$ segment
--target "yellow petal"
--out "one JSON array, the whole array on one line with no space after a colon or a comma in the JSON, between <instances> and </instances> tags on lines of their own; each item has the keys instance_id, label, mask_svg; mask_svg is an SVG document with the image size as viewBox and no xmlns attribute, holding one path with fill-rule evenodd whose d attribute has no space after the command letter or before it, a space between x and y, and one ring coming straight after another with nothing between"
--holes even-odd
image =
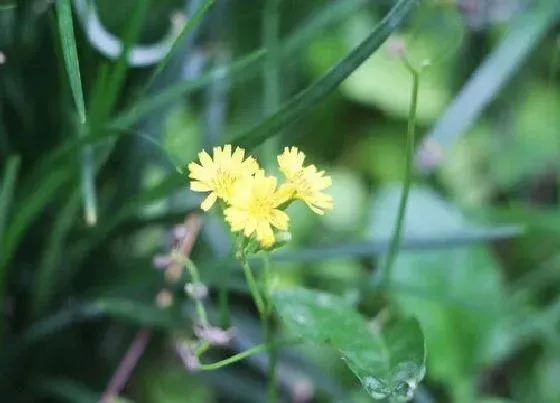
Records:
<instances>
[{"instance_id":1,"label":"yellow petal","mask_svg":"<svg viewBox=\"0 0 560 403\"><path fill-rule=\"evenodd\" d=\"M263 247L267 248L273 245L275 240L273 231L269 224L265 221L260 222L257 228L257 239Z\"/></svg>"},{"instance_id":2,"label":"yellow petal","mask_svg":"<svg viewBox=\"0 0 560 403\"><path fill-rule=\"evenodd\" d=\"M250 217L246 220L244 234L247 237L251 236L251 235L257 228L257 224L258 224L255 218L251 217Z\"/></svg>"},{"instance_id":3,"label":"yellow petal","mask_svg":"<svg viewBox=\"0 0 560 403\"><path fill-rule=\"evenodd\" d=\"M202 182L196 181L191 181L190 184L190 188L192 191L203 192L210 191L213 189L207 184Z\"/></svg>"},{"instance_id":4,"label":"yellow petal","mask_svg":"<svg viewBox=\"0 0 560 403\"><path fill-rule=\"evenodd\" d=\"M288 226L289 216L283 211L275 209L276 210L273 210L271 214L270 221L272 225L280 230L284 231L288 231Z\"/></svg>"},{"instance_id":5,"label":"yellow petal","mask_svg":"<svg viewBox=\"0 0 560 403\"><path fill-rule=\"evenodd\" d=\"M213 205L216 201L217 199L217 195L215 192L211 192L208 196L201 204L201 209L204 211L208 211Z\"/></svg>"},{"instance_id":6,"label":"yellow petal","mask_svg":"<svg viewBox=\"0 0 560 403\"><path fill-rule=\"evenodd\" d=\"M199 158L203 167L208 167L213 165L213 161L209 154L205 151L201 151L199 154Z\"/></svg>"}]
</instances>

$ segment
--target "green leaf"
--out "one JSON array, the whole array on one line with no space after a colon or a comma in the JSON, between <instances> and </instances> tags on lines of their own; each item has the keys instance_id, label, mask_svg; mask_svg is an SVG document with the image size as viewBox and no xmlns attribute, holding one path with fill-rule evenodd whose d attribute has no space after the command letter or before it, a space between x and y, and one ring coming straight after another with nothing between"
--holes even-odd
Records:
<instances>
[{"instance_id":1,"label":"green leaf","mask_svg":"<svg viewBox=\"0 0 560 403\"><path fill-rule=\"evenodd\" d=\"M42 396L51 396L61 400L62 401L72 403L78 402L83 403L99 403L99 394L90 390L84 385L70 379L47 379L39 383L38 387Z\"/></svg>"},{"instance_id":2,"label":"green leaf","mask_svg":"<svg viewBox=\"0 0 560 403\"><path fill-rule=\"evenodd\" d=\"M61 279L59 276L59 270L61 261L64 255L63 251L66 245L65 241L76 219L79 209L79 192L75 191L70 194L66 204L62 207L52 225L40 262L37 272L34 277L33 291L30 302L32 313L37 316L48 309L56 286Z\"/></svg>"},{"instance_id":3,"label":"green leaf","mask_svg":"<svg viewBox=\"0 0 560 403\"><path fill-rule=\"evenodd\" d=\"M123 112L114 119L109 125L110 130L122 130L127 129L143 117L188 94L199 89L203 88L215 80L226 77L230 80L243 80L243 78L249 77L256 72L250 68L255 61L263 57L265 51L256 51L225 67L218 67L203 74L195 80L184 82L164 90L157 94L139 102Z\"/></svg>"},{"instance_id":4,"label":"green leaf","mask_svg":"<svg viewBox=\"0 0 560 403\"><path fill-rule=\"evenodd\" d=\"M502 41L479 68L474 72L459 94L453 101L431 131L425 138L424 142L435 142L443 147L448 147L472 125L485 108L513 76L550 27L555 24L560 13L560 9L557 0L540 0L535 2L525 12L519 13L517 18L511 25L508 32Z\"/></svg>"},{"instance_id":5,"label":"green leaf","mask_svg":"<svg viewBox=\"0 0 560 403\"><path fill-rule=\"evenodd\" d=\"M6 268L9 263L25 232L34 221L47 203L57 194L57 190L69 179L72 173L65 169L52 172L45 180L38 184L33 193L23 200L19 201L18 209L14 215L12 220L5 233L0 258L0 298L3 296L4 284L6 272Z\"/></svg>"},{"instance_id":6,"label":"green leaf","mask_svg":"<svg viewBox=\"0 0 560 403\"><path fill-rule=\"evenodd\" d=\"M335 348L369 394L376 399L392 398L398 401L405 401L411 398L418 383L423 379L425 372L425 351L423 333L416 319L399 320L378 334L371 330L363 317L358 313L342 298L326 293L308 289L295 288L274 292L272 299L278 313L290 332L308 341L326 343Z\"/></svg>"},{"instance_id":7,"label":"green leaf","mask_svg":"<svg viewBox=\"0 0 560 403\"><path fill-rule=\"evenodd\" d=\"M399 27L411 10L417 0L399 0L385 17L373 30L364 41L355 48L322 77L287 103L277 112L249 131L232 139L232 143L249 149L254 148L279 131L298 120L315 107L337 88L341 83L376 51L391 34Z\"/></svg>"},{"instance_id":8,"label":"green leaf","mask_svg":"<svg viewBox=\"0 0 560 403\"><path fill-rule=\"evenodd\" d=\"M84 103L76 43L75 41L70 0L61 0L56 2L56 6L58 19L59 31L62 43L62 48L66 69L68 76L72 93L78 112L79 117L82 124L86 123L86 111Z\"/></svg>"},{"instance_id":9,"label":"green leaf","mask_svg":"<svg viewBox=\"0 0 560 403\"><path fill-rule=\"evenodd\" d=\"M174 53L178 50L184 39L200 22L206 14L211 6L215 3L216 0L206 0L203 4L199 6L195 13L189 17L186 23L181 30L172 44L171 47L163 59L159 62L147 81L141 93L144 93L151 85L167 65Z\"/></svg>"},{"instance_id":10,"label":"green leaf","mask_svg":"<svg viewBox=\"0 0 560 403\"><path fill-rule=\"evenodd\" d=\"M464 385L472 380L479 369L488 358L498 356L500 345L492 343L500 318L507 306L498 264L487 248L479 245L448 248L443 250L419 251L400 251L390 275L390 285L397 284L401 287L414 287L416 292L392 292L390 296L403 315L411 315L418 318L426 335L429 350L428 367L433 378L444 382L452 390L459 384ZM451 237L463 231L472 231L478 227L465 219L459 211L428 188L414 187L411 191L404 224L404 241L413 237ZM373 239L384 239L391 233L397 212L400 190L396 187L388 187L379 192L372 209L371 234ZM451 298L464 302L461 304L450 304L445 300ZM474 310L469 308L469 304L476 301L480 309ZM474 383L467 386L474 392ZM427 294L434 298L424 298Z\"/></svg>"},{"instance_id":11,"label":"green leaf","mask_svg":"<svg viewBox=\"0 0 560 403\"><path fill-rule=\"evenodd\" d=\"M62 51L65 63L66 70L69 80L72 94L78 112L79 120L79 124L78 133L79 137L84 137L87 132L86 128L87 120L86 111L83 94L77 50L73 27L72 14L72 10L70 0L62 0L56 2L59 31L62 44ZM95 185L95 177L93 155L93 150L89 147L83 147L81 152L82 195L87 223L92 225L96 223L97 219L97 207Z\"/></svg>"},{"instance_id":12,"label":"green leaf","mask_svg":"<svg viewBox=\"0 0 560 403\"><path fill-rule=\"evenodd\" d=\"M3 238L4 230L8 221L8 218L13 197L14 190L20 163L20 158L17 156L8 157L1 184L0 182L0 244L3 244Z\"/></svg>"}]
</instances>

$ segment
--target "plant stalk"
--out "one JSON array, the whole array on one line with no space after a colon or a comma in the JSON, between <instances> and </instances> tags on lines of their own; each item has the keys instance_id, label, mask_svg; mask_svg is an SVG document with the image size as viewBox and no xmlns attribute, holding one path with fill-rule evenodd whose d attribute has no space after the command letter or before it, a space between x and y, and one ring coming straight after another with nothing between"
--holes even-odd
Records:
<instances>
[{"instance_id":1,"label":"plant stalk","mask_svg":"<svg viewBox=\"0 0 560 403\"><path fill-rule=\"evenodd\" d=\"M398 209L398 213L395 228L391 240L385 264L380 271L378 285L383 286L387 285L390 278L390 273L399 251L402 239L407 203L412 180L412 171L415 149L415 139L416 117L419 89L419 72L404 58L405 65L411 74L413 79L407 130L406 159L405 173L403 187Z\"/></svg>"}]
</instances>

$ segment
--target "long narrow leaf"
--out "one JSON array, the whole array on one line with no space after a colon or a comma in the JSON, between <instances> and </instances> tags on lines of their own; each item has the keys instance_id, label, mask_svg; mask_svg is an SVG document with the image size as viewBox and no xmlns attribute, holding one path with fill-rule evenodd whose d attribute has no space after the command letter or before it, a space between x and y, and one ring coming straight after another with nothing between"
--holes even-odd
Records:
<instances>
[{"instance_id":1,"label":"long narrow leaf","mask_svg":"<svg viewBox=\"0 0 560 403\"><path fill-rule=\"evenodd\" d=\"M65 241L74 222L79 210L79 193L75 192L70 194L66 204L61 210L57 216L54 222L41 258L40 264L37 272L34 278L33 292L31 296L31 309L34 316L38 316L48 308L55 286L61 279L57 272L57 267L59 269L65 246Z\"/></svg>"},{"instance_id":2,"label":"long narrow leaf","mask_svg":"<svg viewBox=\"0 0 560 403\"><path fill-rule=\"evenodd\" d=\"M77 51L77 47L75 41L70 0L58 0L56 4L60 37L61 38L63 55L72 93L77 109L80 121L83 125L86 121L86 112L83 95Z\"/></svg>"},{"instance_id":3,"label":"long narrow leaf","mask_svg":"<svg viewBox=\"0 0 560 403\"><path fill-rule=\"evenodd\" d=\"M172 56L182 43L184 38L197 26L208 11L210 7L214 4L216 0L206 0L197 10L193 15L189 17L186 23L171 46L170 50L158 64L144 86L142 93L144 93L151 85L167 65Z\"/></svg>"},{"instance_id":4,"label":"long narrow leaf","mask_svg":"<svg viewBox=\"0 0 560 403\"><path fill-rule=\"evenodd\" d=\"M448 147L469 129L489 103L493 100L521 66L549 28L558 21L560 14L560 5L557 0L541 0L534 3L527 12L520 13L499 45L473 74L469 80L424 140L424 144L435 143L442 147ZM422 167L427 172L436 166L434 165Z\"/></svg>"},{"instance_id":5,"label":"long narrow leaf","mask_svg":"<svg viewBox=\"0 0 560 403\"><path fill-rule=\"evenodd\" d=\"M287 103L276 113L246 133L234 138L232 142L240 146L251 149L255 147L287 126L294 123L322 101L333 91L374 52L381 46L384 42L402 23L418 0L399 0L385 17L361 43L322 77Z\"/></svg>"},{"instance_id":6,"label":"long narrow leaf","mask_svg":"<svg viewBox=\"0 0 560 403\"><path fill-rule=\"evenodd\" d=\"M2 253L0 256L0 298L3 294L5 275L5 268L10 261L24 233L49 201L53 198L57 191L62 185L72 174L67 170L59 170L54 173L39 185L33 195L20 203L17 211L6 230L2 246Z\"/></svg>"},{"instance_id":7,"label":"long narrow leaf","mask_svg":"<svg viewBox=\"0 0 560 403\"><path fill-rule=\"evenodd\" d=\"M10 211L10 207L13 197L14 190L20 163L20 158L17 156L12 156L7 161L6 166L0 187L0 245L3 245L3 236L5 227L8 220L8 216Z\"/></svg>"},{"instance_id":8,"label":"long narrow leaf","mask_svg":"<svg viewBox=\"0 0 560 403\"><path fill-rule=\"evenodd\" d=\"M86 127L87 123L87 119L83 93L77 49L74 33L72 15L72 11L70 0L61 0L56 2L59 31L62 45L62 50L63 56L72 94L78 113L80 125L78 129L79 138L85 136L88 131ZM91 225L95 224L97 220L97 207L95 185L95 176L93 166L93 151L89 146L84 146L81 150L81 172L82 194L86 218L86 222Z\"/></svg>"}]
</instances>

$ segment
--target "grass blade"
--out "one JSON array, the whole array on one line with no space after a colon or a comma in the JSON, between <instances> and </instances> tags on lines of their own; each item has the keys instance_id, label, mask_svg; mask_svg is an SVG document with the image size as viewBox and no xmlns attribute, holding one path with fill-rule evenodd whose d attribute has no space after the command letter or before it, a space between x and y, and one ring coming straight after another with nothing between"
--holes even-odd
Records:
<instances>
[{"instance_id":1,"label":"grass blade","mask_svg":"<svg viewBox=\"0 0 560 403\"><path fill-rule=\"evenodd\" d=\"M263 51L257 51L246 56L226 67L219 67L201 75L197 80L187 81L171 87L153 96L149 99L143 100L134 105L115 118L109 125L110 130L125 130L129 128L142 118L149 114L190 93L203 88L218 79L229 76L231 80L237 80L238 82L250 77L257 72L254 69L254 62L262 58L265 52Z\"/></svg>"},{"instance_id":2,"label":"grass blade","mask_svg":"<svg viewBox=\"0 0 560 403\"><path fill-rule=\"evenodd\" d=\"M72 227L79 209L79 191L74 191L69 197L67 202L62 208L53 224L51 233L49 234L47 243L42 255L39 267L34 279L33 290L30 303L33 316L37 317L43 312L47 310L56 284L61 280L57 271L59 267L65 245L64 241L67 237Z\"/></svg>"},{"instance_id":3,"label":"grass blade","mask_svg":"<svg viewBox=\"0 0 560 403\"><path fill-rule=\"evenodd\" d=\"M170 50L158 64L150 76L142 90L141 94L145 92L153 83L157 77L167 65L172 56L182 43L184 38L198 25L209 9L215 2L215 0L206 0L197 10L193 15L189 17L186 23L171 46Z\"/></svg>"},{"instance_id":4,"label":"grass blade","mask_svg":"<svg viewBox=\"0 0 560 403\"><path fill-rule=\"evenodd\" d=\"M233 138L232 143L250 149L260 144L283 128L303 117L307 112L318 105L324 98L338 87L340 83L354 71L374 52L381 46L384 42L401 24L418 0L399 0L385 17L361 43L322 77L287 103L276 113L246 133Z\"/></svg>"},{"instance_id":5,"label":"grass blade","mask_svg":"<svg viewBox=\"0 0 560 403\"><path fill-rule=\"evenodd\" d=\"M71 7L70 0L61 0L56 2L59 32L61 40L63 56L73 98L77 109L80 125L78 129L79 138L85 136L88 132L86 128L87 122L86 110L84 100L77 49L74 33ZM93 167L94 163L93 158L93 151L89 146L84 146L81 150L81 173L82 195L84 206L86 221L88 225L94 225L97 220L97 207L95 185L95 175Z\"/></svg>"},{"instance_id":6,"label":"grass blade","mask_svg":"<svg viewBox=\"0 0 560 403\"><path fill-rule=\"evenodd\" d=\"M42 210L46 203L48 203L57 192L64 182L68 180L71 174L66 168L55 172L39 184L32 196L31 196L22 203L19 204L19 207L5 233L2 246L2 255L0 255L0 300L3 296L5 274L5 270L21 239L25 232L38 215Z\"/></svg>"},{"instance_id":7,"label":"grass blade","mask_svg":"<svg viewBox=\"0 0 560 403\"><path fill-rule=\"evenodd\" d=\"M520 13L499 45L473 74L469 80L424 140L424 144L437 144L442 147L448 147L469 129L485 108L513 76L550 27L555 24L560 16L560 7L557 0L541 0L534 3L532 7L526 12ZM434 168L435 164L421 167L427 172Z\"/></svg>"},{"instance_id":8,"label":"grass blade","mask_svg":"<svg viewBox=\"0 0 560 403\"><path fill-rule=\"evenodd\" d=\"M69 0L58 0L56 4L60 37L61 38L63 55L72 93L81 123L85 124L87 120L81 81L79 64L73 26L71 5Z\"/></svg>"},{"instance_id":9,"label":"grass blade","mask_svg":"<svg viewBox=\"0 0 560 403\"><path fill-rule=\"evenodd\" d=\"M3 245L3 236L7 221L13 196L14 190L20 163L20 158L17 156L12 156L7 161L6 166L0 187L0 245Z\"/></svg>"}]
</instances>

